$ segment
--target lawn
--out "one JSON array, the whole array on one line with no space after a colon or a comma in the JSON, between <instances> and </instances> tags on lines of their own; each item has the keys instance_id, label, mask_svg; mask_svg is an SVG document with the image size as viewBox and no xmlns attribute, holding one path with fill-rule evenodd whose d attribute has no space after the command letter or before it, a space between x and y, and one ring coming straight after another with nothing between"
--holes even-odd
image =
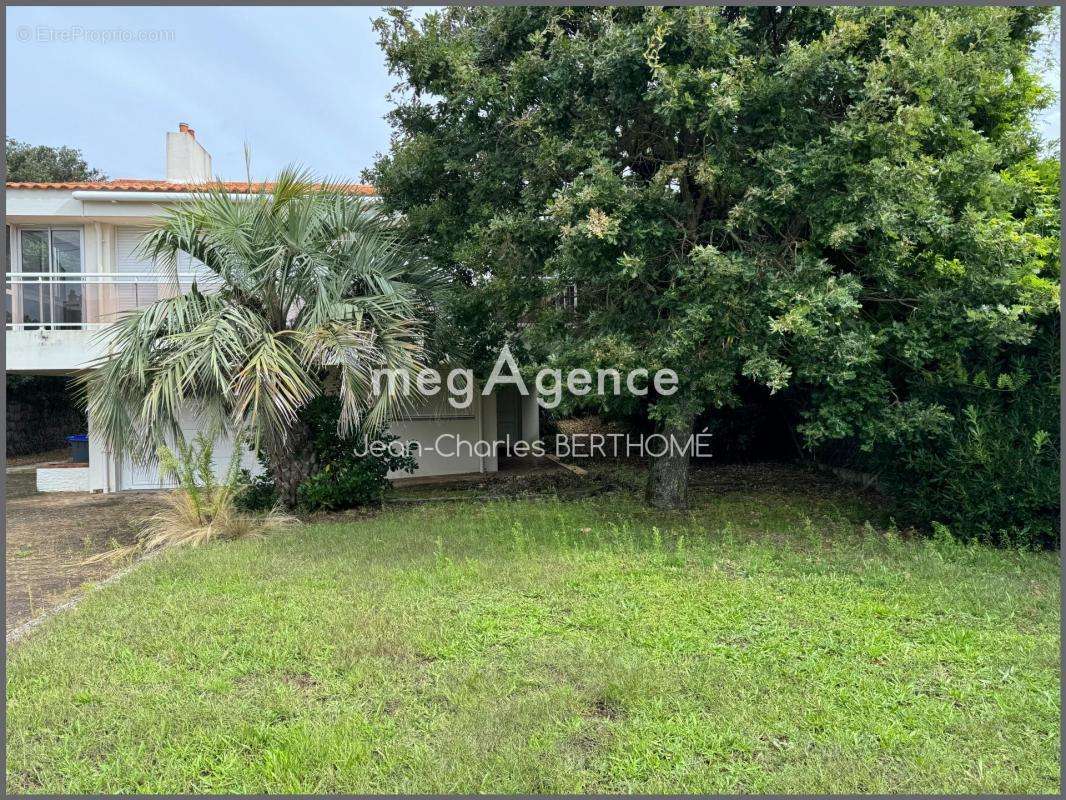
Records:
<instances>
[{"instance_id":1,"label":"lawn","mask_svg":"<svg viewBox=\"0 0 1066 800\"><path fill-rule=\"evenodd\" d=\"M897 535L877 507L844 490L742 485L698 489L696 509L682 514L650 513L625 489L587 499L468 500L391 508L368 520L311 525L265 538L174 553L144 564L15 647L8 660L8 790L14 792L968 792L1055 793L1059 788L1059 560L1057 554L1012 553Z\"/></svg>"}]
</instances>

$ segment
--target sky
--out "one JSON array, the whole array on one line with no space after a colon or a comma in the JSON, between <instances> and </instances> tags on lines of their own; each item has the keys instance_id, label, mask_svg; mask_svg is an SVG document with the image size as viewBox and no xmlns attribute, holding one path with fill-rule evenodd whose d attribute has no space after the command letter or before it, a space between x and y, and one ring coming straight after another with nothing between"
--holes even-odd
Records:
<instances>
[{"instance_id":1,"label":"sky","mask_svg":"<svg viewBox=\"0 0 1066 800\"><path fill-rule=\"evenodd\" d=\"M253 179L267 178L294 161L322 175L359 180L361 170L388 148L390 129L384 117L391 106L386 96L397 80L388 73L371 24L380 7L234 8L8 7L7 12L7 135L33 144L66 145L80 149L89 164L112 177L163 178L165 133L187 121L212 156L214 172L227 180L245 178L244 144L250 145ZM1037 121L1047 139L1059 138L1058 103ZM1059 81L1057 33L1046 78L1057 88ZM144 41L114 41L116 30L126 39L141 37Z\"/></svg>"},{"instance_id":2,"label":"sky","mask_svg":"<svg viewBox=\"0 0 1066 800\"><path fill-rule=\"evenodd\" d=\"M27 8L7 8L7 135L33 144L68 145L80 149L90 165L113 177L163 178L165 131L176 131L179 122L187 122L212 156L214 172L229 180L245 178L244 143L250 144L253 178L266 178L295 161L323 175L356 179L377 153L388 149L390 129L384 117L391 106L385 97L397 80L388 73L371 22L380 6L299 8ZM101 41L107 30L119 29L157 41ZM79 41L60 40L67 31Z\"/></svg>"}]
</instances>

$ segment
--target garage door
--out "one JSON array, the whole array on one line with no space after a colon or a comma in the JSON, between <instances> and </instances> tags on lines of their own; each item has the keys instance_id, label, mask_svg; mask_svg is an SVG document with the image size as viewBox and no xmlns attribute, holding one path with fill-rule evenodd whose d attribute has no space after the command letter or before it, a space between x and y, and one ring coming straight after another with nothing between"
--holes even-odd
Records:
<instances>
[{"instance_id":1,"label":"garage door","mask_svg":"<svg viewBox=\"0 0 1066 800\"><path fill-rule=\"evenodd\" d=\"M175 483L163 479L159 473L159 465L154 459L146 464L138 464L126 456L122 463L118 480L119 488L125 490L144 490L166 488L172 488ZM222 437L215 441L212 463L215 476L221 479L228 468L233 450L232 438ZM258 475L262 469L254 453L246 447L241 455L240 466L251 474ZM186 441L191 443L199 430L197 423L198 415L188 414L182 422L181 428Z\"/></svg>"}]
</instances>

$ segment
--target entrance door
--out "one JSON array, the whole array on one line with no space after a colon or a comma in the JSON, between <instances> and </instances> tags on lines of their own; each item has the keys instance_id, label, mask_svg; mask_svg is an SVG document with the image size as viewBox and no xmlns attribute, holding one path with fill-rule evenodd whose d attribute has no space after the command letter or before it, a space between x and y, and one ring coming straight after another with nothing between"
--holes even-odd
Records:
<instances>
[{"instance_id":1,"label":"entrance door","mask_svg":"<svg viewBox=\"0 0 1066 800\"><path fill-rule=\"evenodd\" d=\"M515 386L506 386L497 391L497 434L499 439L508 443L508 452L500 455L508 455L510 449L516 442L521 441L521 396Z\"/></svg>"}]
</instances>

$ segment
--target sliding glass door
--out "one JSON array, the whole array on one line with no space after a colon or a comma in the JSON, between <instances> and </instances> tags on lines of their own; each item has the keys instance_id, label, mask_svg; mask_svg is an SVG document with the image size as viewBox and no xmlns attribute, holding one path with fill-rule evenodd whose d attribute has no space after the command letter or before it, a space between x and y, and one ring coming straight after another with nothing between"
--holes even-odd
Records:
<instances>
[{"instance_id":1,"label":"sliding glass door","mask_svg":"<svg viewBox=\"0 0 1066 800\"><path fill-rule=\"evenodd\" d=\"M7 225L5 228L5 253L4 258L5 286L5 321L8 325L14 322L14 311L15 307L14 298L14 287L10 277L12 269L12 245L11 226Z\"/></svg>"},{"instance_id":2,"label":"sliding glass door","mask_svg":"<svg viewBox=\"0 0 1066 800\"><path fill-rule=\"evenodd\" d=\"M22 273L45 273L39 281L25 280L22 285L21 298L22 323L30 327L44 326L75 327L83 322L83 286L76 278L64 279L58 276L82 273L82 238L80 229L44 229L21 229L20 234L20 265Z\"/></svg>"},{"instance_id":3,"label":"sliding glass door","mask_svg":"<svg viewBox=\"0 0 1066 800\"><path fill-rule=\"evenodd\" d=\"M84 321L83 308L84 295L81 278L68 278L53 284L50 298L52 305L51 317L53 322L68 325L80 324ZM77 274L82 273L81 242L81 232L77 230L63 230L53 229L51 233L51 269L52 273Z\"/></svg>"},{"instance_id":4,"label":"sliding glass door","mask_svg":"<svg viewBox=\"0 0 1066 800\"><path fill-rule=\"evenodd\" d=\"M21 258L20 271L24 273L49 273L49 232L45 230L21 230L20 235L20 248ZM21 286L22 323L29 325L50 321L50 306L42 301L47 292L46 283L27 279Z\"/></svg>"}]
</instances>

